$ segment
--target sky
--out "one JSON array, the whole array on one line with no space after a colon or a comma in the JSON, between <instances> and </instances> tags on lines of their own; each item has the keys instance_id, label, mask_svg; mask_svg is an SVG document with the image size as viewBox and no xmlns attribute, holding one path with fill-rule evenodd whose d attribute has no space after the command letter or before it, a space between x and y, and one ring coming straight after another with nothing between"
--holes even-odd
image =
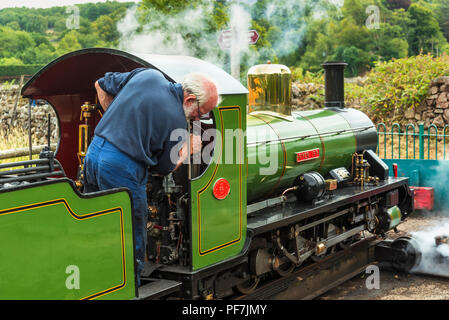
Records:
<instances>
[{"instance_id":1,"label":"sky","mask_svg":"<svg viewBox=\"0 0 449 320\"><path fill-rule=\"evenodd\" d=\"M64 6L77 4L86 3L106 2L106 0L0 0L0 9L11 7L24 7L47 8L55 6ZM139 2L139 0L115 0L121 2Z\"/></svg>"}]
</instances>

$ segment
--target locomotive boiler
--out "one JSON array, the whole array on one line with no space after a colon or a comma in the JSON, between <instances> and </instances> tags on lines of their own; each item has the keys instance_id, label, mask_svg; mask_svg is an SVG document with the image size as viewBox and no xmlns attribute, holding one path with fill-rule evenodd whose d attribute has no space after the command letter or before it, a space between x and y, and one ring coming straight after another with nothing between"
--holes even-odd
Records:
<instances>
[{"instance_id":1,"label":"locomotive boiler","mask_svg":"<svg viewBox=\"0 0 449 320\"><path fill-rule=\"evenodd\" d=\"M327 83L327 94L326 109L307 111L291 111L291 87L292 83L290 72L286 66L269 64L254 66L248 71L249 105L250 112L247 117L248 153L248 201L260 197L266 197L278 190L283 190L294 185L296 179L304 173L316 171L323 176L333 169L341 167L348 168L351 164L352 154L366 150L375 150L377 145L377 133L371 120L363 113L357 110L344 108L343 77L344 63L328 63L323 65L326 69L326 79L334 78L332 83ZM270 168L259 160L264 152L274 151L275 155L267 154L272 166L278 164L277 168Z\"/></svg>"},{"instance_id":2,"label":"locomotive boiler","mask_svg":"<svg viewBox=\"0 0 449 320\"><path fill-rule=\"evenodd\" d=\"M8 171L0 176L0 227L5 237L30 240L16 242L17 250L7 250L8 259L15 260L19 251L39 262L39 287L22 290L23 298L85 298L89 299L160 298L201 299L226 298L255 291L260 283L286 277L301 266L315 263L358 242L364 230L381 236L404 220L413 210L413 196L408 186L408 178L389 178L388 167L376 156L377 136L375 126L364 113L344 106L343 62L325 62L326 100L324 109L305 111L291 111L291 75L288 67L272 64L254 66L248 73L248 88L216 66L192 57L134 54L116 50L95 48L76 51L60 57L38 72L21 90L24 97L47 100L56 110L61 135L56 153L46 152L39 160L3 165ZM141 278L144 286L136 288L134 275L132 204L127 190L119 189L86 194L82 192L82 174L83 158L95 127L102 116L97 107L94 83L108 71L125 72L140 67L152 68L161 71L170 82L181 82L185 74L194 71L204 72L215 81L222 101L212 112L189 126L192 134L201 134L203 142L202 152L167 177L151 173L148 185L148 236L147 261ZM3 287L12 288L19 282L21 288L27 287L27 280L36 279L37 274L5 264L1 268L7 282ZM68 266L78 266L85 282L75 291L64 287L67 274L58 272ZM0 291L2 297L19 297L19 290ZM99 265L99 251L103 262Z\"/></svg>"}]
</instances>

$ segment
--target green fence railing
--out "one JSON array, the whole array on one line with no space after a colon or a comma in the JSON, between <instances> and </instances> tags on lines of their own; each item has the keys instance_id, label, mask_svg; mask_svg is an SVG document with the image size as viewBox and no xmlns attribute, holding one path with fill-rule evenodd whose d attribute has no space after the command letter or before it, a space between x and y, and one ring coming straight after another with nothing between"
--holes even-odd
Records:
<instances>
[{"instance_id":1,"label":"green fence railing","mask_svg":"<svg viewBox=\"0 0 449 320\"><path fill-rule=\"evenodd\" d=\"M380 123L377 125L378 141L377 153L381 158L388 159L405 159L436 160L441 159L445 160L449 157L446 153L447 149L446 144L449 143L449 136L448 131L449 125L445 125L440 133L437 127L432 124L425 130L423 124L419 124L417 129L414 124L410 123L401 127L399 123L394 123L388 132L385 123ZM405 141L405 149L403 147ZM401 140L403 141L401 146ZM388 153L387 151L388 144Z\"/></svg>"}]
</instances>

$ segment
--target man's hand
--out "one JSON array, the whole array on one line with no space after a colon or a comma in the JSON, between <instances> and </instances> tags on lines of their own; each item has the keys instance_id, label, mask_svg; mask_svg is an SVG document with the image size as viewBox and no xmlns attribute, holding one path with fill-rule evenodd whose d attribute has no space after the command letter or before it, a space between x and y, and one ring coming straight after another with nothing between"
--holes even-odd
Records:
<instances>
[{"instance_id":1,"label":"man's hand","mask_svg":"<svg viewBox=\"0 0 449 320\"><path fill-rule=\"evenodd\" d=\"M190 154L195 154L199 152L201 152L202 142L201 137L196 135L191 134L190 137L190 152L191 153L187 152L188 145L186 141L179 152L179 159L177 164L174 170L173 171L177 170L179 167Z\"/></svg>"},{"instance_id":2,"label":"man's hand","mask_svg":"<svg viewBox=\"0 0 449 320\"><path fill-rule=\"evenodd\" d=\"M95 83L95 87L97 92L97 95L100 103L105 113L107 109L112 102L114 98L115 97L111 95L102 89L99 84L97 80Z\"/></svg>"},{"instance_id":3,"label":"man's hand","mask_svg":"<svg viewBox=\"0 0 449 320\"><path fill-rule=\"evenodd\" d=\"M193 135L191 135L190 138L190 146L191 154L195 154L199 152L201 152L202 143L201 136Z\"/></svg>"}]
</instances>

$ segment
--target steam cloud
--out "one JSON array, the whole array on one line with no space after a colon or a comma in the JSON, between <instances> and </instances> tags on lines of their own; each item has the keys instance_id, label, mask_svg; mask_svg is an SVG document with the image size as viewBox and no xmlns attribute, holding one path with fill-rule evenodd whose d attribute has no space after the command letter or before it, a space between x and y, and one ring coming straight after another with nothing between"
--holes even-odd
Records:
<instances>
[{"instance_id":1,"label":"steam cloud","mask_svg":"<svg viewBox=\"0 0 449 320\"><path fill-rule=\"evenodd\" d=\"M435 236L449 236L449 219L442 222L439 222L437 226L432 226L424 230L412 233L412 237L418 242L422 255L420 263L411 270L412 273L422 273L435 275L449 277L449 244L441 244L436 247L435 240Z\"/></svg>"},{"instance_id":2,"label":"steam cloud","mask_svg":"<svg viewBox=\"0 0 449 320\"><path fill-rule=\"evenodd\" d=\"M313 9L313 19L322 18L325 12L323 4L330 4L340 8L343 0L304 1L290 0L283 1L274 1L267 4L263 11L258 13L271 25L275 27L274 38L270 39L271 47L263 48L257 51L250 48L245 37L240 36L234 40L237 47L231 52L222 50L218 44L220 32L210 32L207 18L214 14L214 6L212 2L202 4L196 8L189 8L181 12L165 14L151 9L145 21L139 21L145 18L140 15L137 6L128 9L126 16L116 25L122 37L118 48L129 52L196 56L212 63L230 72L229 63L230 55L240 54L240 60L248 65L260 63L265 63L267 59L271 60L274 52L277 56L284 56L294 52L300 48L307 30L307 23L304 18L306 13L306 4ZM253 6L257 5L257 1L251 0L239 0L229 7L229 23L224 29L235 29L242 35L251 28L252 17L250 13ZM192 39L191 34L199 34L202 36ZM260 37L268 36L265 34Z\"/></svg>"}]
</instances>

